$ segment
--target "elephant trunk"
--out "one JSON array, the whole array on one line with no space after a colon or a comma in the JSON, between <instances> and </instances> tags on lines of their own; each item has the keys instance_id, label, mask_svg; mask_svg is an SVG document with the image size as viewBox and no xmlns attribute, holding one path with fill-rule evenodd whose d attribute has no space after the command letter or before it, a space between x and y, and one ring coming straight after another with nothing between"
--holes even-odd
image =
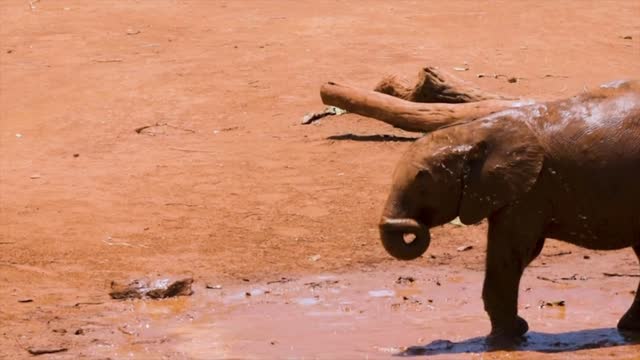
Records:
<instances>
[{"instance_id":1,"label":"elephant trunk","mask_svg":"<svg viewBox=\"0 0 640 360\"><path fill-rule=\"evenodd\" d=\"M430 234L427 228L415 220L408 218L403 218L399 219L393 218L383 218L379 226L382 243L387 252L394 257L401 260L412 260L422 255L428 248L430 241Z\"/></svg>"}]
</instances>

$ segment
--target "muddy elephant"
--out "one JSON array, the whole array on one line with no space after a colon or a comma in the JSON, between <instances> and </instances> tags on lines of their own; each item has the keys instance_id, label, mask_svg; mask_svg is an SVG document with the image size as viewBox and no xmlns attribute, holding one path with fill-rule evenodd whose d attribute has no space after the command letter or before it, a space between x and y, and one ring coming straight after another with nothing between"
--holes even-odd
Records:
<instances>
[{"instance_id":1,"label":"muddy elephant","mask_svg":"<svg viewBox=\"0 0 640 360\"><path fill-rule=\"evenodd\" d=\"M640 81L620 81L603 85L599 89L563 100L513 107L463 124L446 127L429 134L414 143L401 159L394 173L394 179L379 225L382 243L390 255L407 261L418 257L427 250L430 240L429 229L449 222L458 216L464 224L473 224L487 218L489 222L486 267L482 296L492 327L489 339L516 339L528 331L528 323L517 314L518 288L523 271L540 253L547 237L595 250L612 250L631 247L640 258ZM618 329L640 332L640 287L633 303L618 323Z\"/></svg>"}]
</instances>

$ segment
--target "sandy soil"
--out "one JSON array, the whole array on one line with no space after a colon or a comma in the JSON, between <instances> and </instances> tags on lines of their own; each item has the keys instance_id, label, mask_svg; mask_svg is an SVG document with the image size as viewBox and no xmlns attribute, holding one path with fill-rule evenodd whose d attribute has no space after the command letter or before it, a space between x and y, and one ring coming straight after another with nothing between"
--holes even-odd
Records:
<instances>
[{"instance_id":1,"label":"sandy soil","mask_svg":"<svg viewBox=\"0 0 640 360\"><path fill-rule=\"evenodd\" d=\"M9 358L29 357L28 346L62 346L70 349L50 358L143 358L162 355L173 358L387 357L409 346L432 344L414 352L451 358L488 356L474 338L485 334L489 326L479 301L486 225L463 227L448 225L434 231L429 255L405 265L391 259L379 244L376 225L396 161L410 141L386 141L373 135L417 136L353 114L328 118L309 126L299 125L303 114L322 108L317 91L324 81L332 80L370 88L384 75L395 74L411 78L421 66L432 65L448 70L467 64L469 70L455 74L490 91L537 98L564 97L609 80L640 77L640 5L637 1L513 2L357 2L322 1L302 4L261 1L41 1L0 0L0 355ZM532 334L529 348L489 356L526 358L552 347L558 358L640 358L640 345L612 329L632 299L638 277L605 278L606 271L638 275L637 262L631 251L593 252L551 241L522 284L521 307L533 330L557 335ZM194 276L196 293L186 300L118 302L108 299L109 283L143 277L175 277ZM394 278L414 274L417 302L406 305L401 291L372 297L368 291L395 288ZM309 307L361 309L368 316L340 318L341 340L334 339L336 318L309 315ZM323 274L340 282L336 293L295 303L311 291L307 284ZM567 300L567 316L541 316L537 304L550 298ZM203 288L206 282L224 284L225 295ZM147 324L155 318L155 333L126 329ZM249 298L234 298L232 294L262 289ZM476 77L480 73L519 78L512 84L503 77ZM282 277L298 279L284 284L266 284ZM456 252L461 245L474 245L471 251ZM437 304L444 298L456 299L447 306ZM440 276L442 289L429 281ZM443 337L456 343L431 342ZM213 338L220 347L205 347ZM576 273L578 280L560 280Z\"/></svg>"}]
</instances>

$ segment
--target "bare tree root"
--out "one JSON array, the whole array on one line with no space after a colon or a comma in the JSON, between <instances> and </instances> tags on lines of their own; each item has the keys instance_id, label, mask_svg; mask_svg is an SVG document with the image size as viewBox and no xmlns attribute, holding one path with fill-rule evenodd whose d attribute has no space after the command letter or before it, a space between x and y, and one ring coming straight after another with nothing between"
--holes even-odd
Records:
<instances>
[{"instance_id":1,"label":"bare tree root","mask_svg":"<svg viewBox=\"0 0 640 360\"><path fill-rule=\"evenodd\" d=\"M440 71L433 67L425 67L419 72L417 82L411 86L403 83L394 76L389 76L382 79L373 90L412 102L429 103L446 103L453 104L475 102L487 100L515 100L518 98L490 93L479 89L468 84L462 80L450 74Z\"/></svg>"}]
</instances>

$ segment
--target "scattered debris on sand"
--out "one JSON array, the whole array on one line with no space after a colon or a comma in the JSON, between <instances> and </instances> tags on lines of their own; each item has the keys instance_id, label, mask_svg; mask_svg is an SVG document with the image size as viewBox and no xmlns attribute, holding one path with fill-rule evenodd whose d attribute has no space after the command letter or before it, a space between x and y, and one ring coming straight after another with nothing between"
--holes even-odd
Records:
<instances>
[{"instance_id":1,"label":"scattered debris on sand","mask_svg":"<svg viewBox=\"0 0 640 360\"><path fill-rule=\"evenodd\" d=\"M338 116L347 112L344 110L334 106L327 106L323 111L319 112L314 112L306 114L303 118L302 123L303 125L307 125L312 123L327 116L334 116L334 115Z\"/></svg>"},{"instance_id":2,"label":"scattered debris on sand","mask_svg":"<svg viewBox=\"0 0 640 360\"><path fill-rule=\"evenodd\" d=\"M110 283L112 291L108 294L114 299L139 299L143 298L160 299L179 296L189 296L193 294L192 285L194 280L191 278L187 278L171 282L169 279L161 279L150 282L146 280L135 280L126 285L119 284L115 282Z\"/></svg>"},{"instance_id":3,"label":"scattered debris on sand","mask_svg":"<svg viewBox=\"0 0 640 360\"><path fill-rule=\"evenodd\" d=\"M564 300L554 301L549 302L544 300L540 302L539 307L539 308L552 307L563 307L565 306L565 302Z\"/></svg>"},{"instance_id":4,"label":"scattered debris on sand","mask_svg":"<svg viewBox=\"0 0 640 360\"><path fill-rule=\"evenodd\" d=\"M335 285L339 283L339 280L323 280L325 281L303 283L306 287L307 286L311 287L311 289L315 289L323 287L331 287L329 286Z\"/></svg>"},{"instance_id":5,"label":"scattered debris on sand","mask_svg":"<svg viewBox=\"0 0 640 360\"><path fill-rule=\"evenodd\" d=\"M279 283L285 283L296 280L291 278L285 277L281 277L281 278L277 280L267 281L267 285Z\"/></svg>"},{"instance_id":6,"label":"scattered debris on sand","mask_svg":"<svg viewBox=\"0 0 640 360\"><path fill-rule=\"evenodd\" d=\"M407 284L415 282L415 278L414 278L410 276L401 276L397 278L395 282L398 284Z\"/></svg>"}]
</instances>

